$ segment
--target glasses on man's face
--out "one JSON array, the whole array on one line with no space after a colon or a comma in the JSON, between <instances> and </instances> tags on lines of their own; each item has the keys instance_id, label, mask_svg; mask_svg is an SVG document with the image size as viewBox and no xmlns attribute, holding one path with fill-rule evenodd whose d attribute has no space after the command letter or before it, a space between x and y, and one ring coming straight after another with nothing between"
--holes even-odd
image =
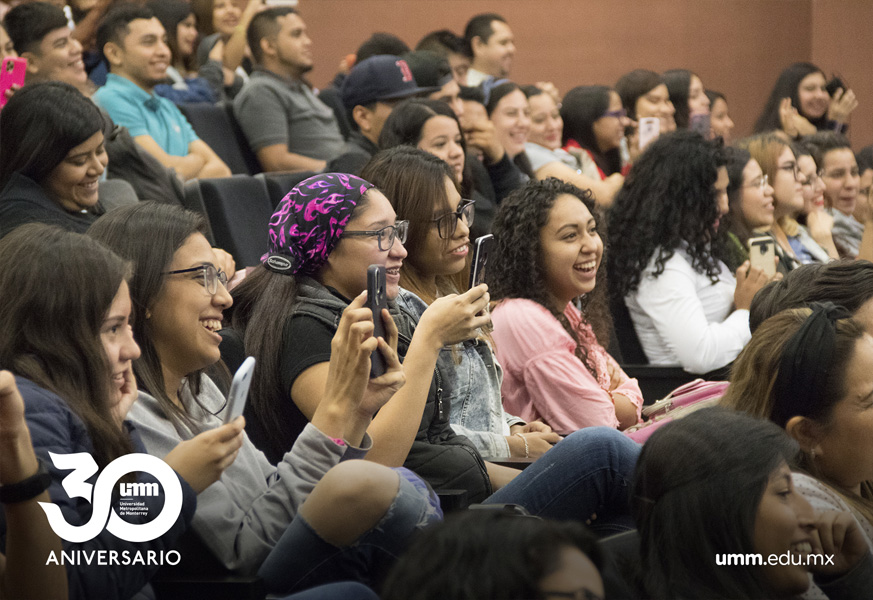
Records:
<instances>
[{"instance_id":1,"label":"glasses on man's face","mask_svg":"<svg viewBox=\"0 0 873 600\"><path fill-rule=\"evenodd\" d=\"M405 243L407 238L409 221L405 220L396 221L394 225L390 225L377 230L344 231L342 236L361 237L376 237L378 241L378 246L381 251L389 251L397 238L401 244Z\"/></svg>"},{"instance_id":2,"label":"glasses on man's face","mask_svg":"<svg viewBox=\"0 0 873 600\"><path fill-rule=\"evenodd\" d=\"M763 175L749 183L743 187L758 188L763 192L769 183L768 175Z\"/></svg>"},{"instance_id":3,"label":"glasses on man's face","mask_svg":"<svg viewBox=\"0 0 873 600\"><path fill-rule=\"evenodd\" d=\"M843 168L839 169L835 169L827 172L823 169L819 171L819 175L823 178L832 179L844 179L848 176L854 178L861 176L860 175L859 167L854 167L848 170Z\"/></svg>"},{"instance_id":4,"label":"glasses on man's face","mask_svg":"<svg viewBox=\"0 0 873 600\"><path fill-rule=\"evenodd\" d=\"M218 291L218 283L220 282L222 286L226 286L228 279L226 274L212 265L201 265L196 267L166 272L164 274L170 275L200 272L198 279L201 279L201 284L206 290L208 294L213 295Z\"/></svg>"},{"instance_id":5,"label":"glasses on man's face","mask_svg":"<svg viewBox=\"0 0 873 600\"><path fill-rule=\"evenodd\" d=\"M623 108L621 109L612 111L608 111L603 114L603 117L623 118L627 116L627 111Z\"/></svg>"},{"instance_id":6,"label":"glasses on man's face","mask_svg":"<svg viewBox=\"0 0 873 600\"><path fill-rule=\"evenodd\" d=\"M455 233L459 219L464 218L465 222L468 227L473 224L475 215L475 201L471 200L463 200L457 211L446 213L430 221L437 224L439 238L450 239Z\"/></svg>"}]
</instances>

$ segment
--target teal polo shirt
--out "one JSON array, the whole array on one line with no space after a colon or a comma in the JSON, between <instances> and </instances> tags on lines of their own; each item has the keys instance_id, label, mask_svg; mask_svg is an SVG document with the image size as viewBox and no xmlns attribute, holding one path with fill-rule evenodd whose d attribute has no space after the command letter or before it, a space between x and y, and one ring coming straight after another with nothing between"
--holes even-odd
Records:
<instances>
[{"instance_id":1,"label":"teal polo shirt","mask_svg":"<svg viewBox=\"0 0 873 600\"><path fill-rule=\"evenodd\" d=\"M123 77L109 73L106 84L93 95L94 100L107 111L115 123L127 127L131 136L149 135L168 154L174 156L185 156L189 154L188 147L191 142L199 139L190 124L173 102L165 98L148 93L131 81Z\"/></svg>"}]
</instances>

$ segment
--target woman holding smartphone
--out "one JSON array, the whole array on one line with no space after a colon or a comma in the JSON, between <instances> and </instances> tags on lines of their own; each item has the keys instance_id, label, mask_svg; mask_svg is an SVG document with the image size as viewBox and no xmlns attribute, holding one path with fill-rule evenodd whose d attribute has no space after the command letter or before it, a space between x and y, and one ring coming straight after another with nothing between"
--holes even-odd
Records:
<instances>
[{"instance_id":1,"label":"woman holding smartphone","mask_svg":"<svg viewBox=\"0 0 873 600\"><path fill-rule=\"evenodd\" d=\"M70 471L57 468L48 454L89 453L101 470L118 457L145 450L138 432L126 419L137 394L132 364L141 354L130 330L131 301L128 292L129 269L125 262L94 240L47 225L29 223L0 240L0 363L12 370L24 402L26 419L34 450L50 475L48 490L51 500L69 524L78 527L92 520L91 504L70 497L62 483ZM183 498L180 516L167 532L150 543L130 543L105 530L89 541L63 544L63 550L137 552L169 550L191 523L196 504L196 496L216 481L235 458L242 441L244 421L240 420L170 447L163 460L178 473ZM97 569L83 564L67 566L68 590L71 598L130 598L145 588L158 566L110 565ZM149 514L131 519L135 523L148 523L162 510L164 495L144 498ZM123 482L155 482L154 478L145 474L138 477L124 476Z\"/></svg>"},{"instance_id":2,"label":"woman holding smartphone","mask_svg":"<svg viewBox=\"0 0 873 600\"><path fill-rule=\"evenodd\" d=\"M386 266L390 319L383 313L388 330L392 319L397 325L406 383L374 418L368 430L374 438L372 459L390 466L406 465L438 489L463 486L469 502L518 503L534 514L591 522L601 532L621 530L627 523L626 476L639 447L615 431L601 430L564 440L523 472L484 462L475 445L449 428L450 402L456 389L456 372L451 353L441 352L444 347L477 338L490 319L485 309L489 298L484 284L458 294L466 282L452 287L448 282L464 268L468 212L445 211L449 202L461 202L453 174L443 162L415 149L395 148L379 154L367 168L404 208L418 205L411 221L398 220L392 204L366 180L333 174L316 176L299 184L278 208L270 228L273 247L261 268L260 280L250 277L241 285L259 283L261 293L240 294L237 309L251 315L244 330L247 352L259 357L282 356L283 372L295 377L282 385L281 395L262 397L259 410L289 411L289 403L304 414L320 405L327 379L324 367L332 353L322 340L333 331L333 323L352 297L364 290L368 265L379 264ZM326 243L312 246L311 226L307 226L305 204L299 199L320 189L333 193L332 222L345 224L329 233ZM276 311L266 309L272 304L288 304L287 286L283 294L281 286L296 285L296 305L289 306L290 326L286 322L286 344L276 347L249 345L259 331L275 327ZM418 269L404 273L406 228L413 229ZM429 304L400 288L400 279L412 275L423 294L437 294ZM373 379L366 394L368 398L390 395ZM333 178L355 185L355 193L339 189ZM299 270L293 277L274 271L287 258L287 271ZM363 207L351 204L362 191L366 199ZM446 238L452 220L458 225ZM558 461L567 468L549 468ZM414 156L413 160L402 162L401 156Z\"/></svg>"},{"instance_id":3,"label":"woman holding smartphone","mask_svg":"<svg viewBox=\"0 0 873 600\"><path fill-rule=\"evenodd\" d=\"M439 510L424 483L410 473L352 459L364 457L372 444L365 427L381 404L361 402L369 371L369 355L380 344L393 367L383 381L390 390L403 381L393 350L369 335L374 325L359 296L338 322L331 365L325 365L329 378L320 407L293 447L274 467L242 432L238 457L222 478L201 495L193 521L194 530L225 568L242 573L260 573L271 593L285 593L344 578L374 584L414 530L439 517ZM143 203L114 211L88 232L134 264L131 294L135 308L133 328L144 355L134 364L141 391L131 413L149 452L162 457L179 442L220 427L227 400L203 370L218 362L222 313L232 302L203 231L204 223L198 215L170 205Z\"/></svg>"}]
</instances>

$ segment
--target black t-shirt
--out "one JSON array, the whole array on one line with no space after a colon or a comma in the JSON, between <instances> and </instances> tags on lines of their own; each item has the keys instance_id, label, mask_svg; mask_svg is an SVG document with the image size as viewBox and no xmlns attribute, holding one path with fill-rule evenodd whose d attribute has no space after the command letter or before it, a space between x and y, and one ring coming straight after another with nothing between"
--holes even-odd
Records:
<instances>
[{"instance_id":1,"label":"black t-shirt","mask_svg":"<svg viewBox=\"0 0 873 600\"><path fill-rule=\"evenodd\" d=\"M300 315L293 317L284 335L280 366L282 388L287 390L290 398L290 391L298 376L310 367L323 362L329 362L331 355L331 342L335 332L324 323L311 316Z\"/></svg>"}]
</instances>

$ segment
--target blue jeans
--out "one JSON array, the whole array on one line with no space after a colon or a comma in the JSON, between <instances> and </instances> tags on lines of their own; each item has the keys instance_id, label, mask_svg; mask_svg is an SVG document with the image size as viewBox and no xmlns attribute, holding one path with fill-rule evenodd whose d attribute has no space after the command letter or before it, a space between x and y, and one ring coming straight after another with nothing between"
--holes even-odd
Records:
<instances>
[{"instance_id":1,"label":"blue jeans","mask_svg":"<svg viewBox=\"0 0 873 600\"><path fill-rule=\"evenodd\" d=\"M508 503L521 505L532 514L558 520L574 520L587 523L596 534L604 536L632 529L636 526L630 515L630 487L641 446L617 430L606 427L590 427L572 433L525 469L508 484L490 496L484 503Z\"/></svg>"},{"instance_id":2,"label":"blue jeans","mask_svg":"<svg viewBox=\"0 0 873 600\"><path fill-rule=\"evenodd\" d=\"M301 592L294 594L283 599L284 600L379 600L378 595L368 587L356 582L341 582L320 586Z\"/></svg>"},{"instance_id":3,"label":"blue jeans","mask_svg":"<svg viewBox=\"0 0 873 600\"><path fill-rule=\"evenodd\" d=\"M442 516L437 497L424 481L405 468L393 469L399 475L400 483L396 497L383 517L374 527L349 546L340 548L324 541L299 514L290 524L259 570L269 593L286 594L333 582L348 581L362 582L372 587L379 583L395 560L405 549L412 534L432 523L441 520Z\"/></svg>"}]
</instances>

